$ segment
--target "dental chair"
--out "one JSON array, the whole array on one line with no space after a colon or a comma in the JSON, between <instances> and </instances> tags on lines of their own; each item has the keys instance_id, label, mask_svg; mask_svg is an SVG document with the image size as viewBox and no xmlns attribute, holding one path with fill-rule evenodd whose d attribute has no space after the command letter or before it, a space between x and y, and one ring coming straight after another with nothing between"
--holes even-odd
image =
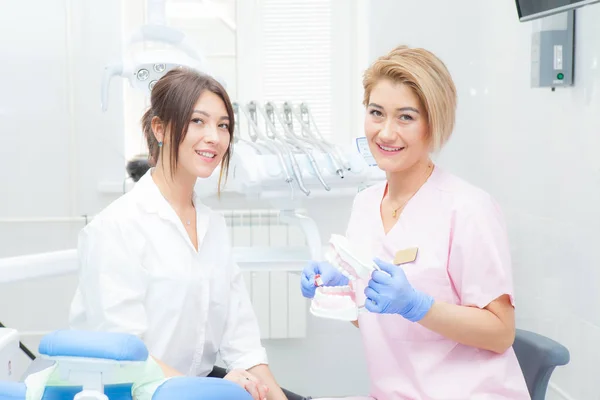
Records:
<instances>
[{"instance_id":1,"label":"dental chair","mask_svg":"<svg viewBox=\"0 0 600 400\"><path fill-rule=\"evenodd\" d=\"M64 330L51 333L43 338L39 347L40 356L32 364L30 371L43 370L49 366L57 365L55 371L59 371L61 379L69 383L65 384L44 386L42 400L137 400L132 397L133 382L127 381L127 377L139 376L141 372L148 371L146 362L149 356L146 346L139 338L129 334ZM159 379L156 388L151 396L151 400L251 400L252 396L237 384L222 379L194 377L176 377L167 379ZM25 382L6 382L0 382L0 400L26 400L27 387ZM42 363L41 367L35 367L35 363ZM147 377L150 381L156 377Z\"/></svg>"},{"instance_id":2,"label":"dental chair","mask_svg":"<svg viewBox=\"0 0 600 400\"><path fill-rule=\"evenodd\" d=\"M548 383L553 372L556 366L562 366L568 364L570 360L570 354L567 348L559 343L547 337L525 330L517 329L513 348L517 357L525 378L528 389L532 400L544 400L546 395Z\"/></svg>"}]
</instances>

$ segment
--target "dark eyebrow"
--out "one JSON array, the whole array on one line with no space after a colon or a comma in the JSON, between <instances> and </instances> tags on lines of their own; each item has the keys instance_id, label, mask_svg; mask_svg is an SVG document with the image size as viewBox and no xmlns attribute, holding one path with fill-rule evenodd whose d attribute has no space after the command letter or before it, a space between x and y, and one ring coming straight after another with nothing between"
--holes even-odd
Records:
<instances>
[{"instance_id":1,"label":"dark eyebrow","mask_svg":"<svg viewBox=\"0 0 600 400\"><path fill-rule=\"evenodd\" d=\"M211 115L204 111L194 109L193 111L193 115L195 113L203 115L207 117L211 117L209 116ZM222 116L218 119L221 121L221 120L225 120L229 121L230 118L227 116Z\"/></svg>"},{"instance_id":2,"label":"dark eyebrow","mask_svg":"<svg viewBox=\"0 0 600 400\"><path fill-rule=\"evenodd\" d=\"M418 110L412 107L403 107L401 108L397 108L396 111L410 111L414 112L418 114L419 112ZM375 103L371 103L367 106L383 110L383 107Z\"/></svg>"}]
</instances>

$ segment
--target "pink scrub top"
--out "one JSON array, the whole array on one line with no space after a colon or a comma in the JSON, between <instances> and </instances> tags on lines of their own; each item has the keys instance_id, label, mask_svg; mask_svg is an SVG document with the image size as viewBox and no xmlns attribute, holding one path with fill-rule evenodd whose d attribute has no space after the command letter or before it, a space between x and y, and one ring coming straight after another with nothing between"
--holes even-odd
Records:
<instances>
[{"instance_id":1,"label":"pink scrub top","mask_svg":"<svg viewBox=\"0 0 600 400\"><path fill-rule=\"evenodd\" d=\"M347 237L353 246L366 246L372 255L391 262L396 252L413 247L419 248L416 261L402 265L409 281L415 288L431 295L439 302L483 308L503 294L508 294L514 306L511 264L507 234L502 214L494 200L488 194L453 175L436 167L428 180L408 203L392 229L386 235L380 213L380 206L387 183L375 185L359 193L356 197L347 231ZM360 329L366 354L371 385L371 396L379 400L412 399L427 400L530 399L523 375L512 347L502 354L460 344L398 315L375 314L366 312L359 316ZM356 289L358 305L364 304L364 289L368 282L359 280Z\"/></svg>"}]
</instances>

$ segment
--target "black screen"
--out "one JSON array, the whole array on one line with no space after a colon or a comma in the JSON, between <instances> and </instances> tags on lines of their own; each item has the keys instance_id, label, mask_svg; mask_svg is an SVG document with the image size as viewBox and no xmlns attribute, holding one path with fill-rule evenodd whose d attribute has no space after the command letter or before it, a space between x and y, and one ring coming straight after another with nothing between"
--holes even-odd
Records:
<instances>
[{"instance_id":1,"label":"black screen","mask_svg":"<svg viewBox=\"0 0 600 400\"><path fill-rule=\"evenodd\" d=\"M584 0L516 0L519 13L519 17L525 17L543 12L548 11L565 6L573 5L577 5L584 2Z\"/></svg>"}]
</instances>

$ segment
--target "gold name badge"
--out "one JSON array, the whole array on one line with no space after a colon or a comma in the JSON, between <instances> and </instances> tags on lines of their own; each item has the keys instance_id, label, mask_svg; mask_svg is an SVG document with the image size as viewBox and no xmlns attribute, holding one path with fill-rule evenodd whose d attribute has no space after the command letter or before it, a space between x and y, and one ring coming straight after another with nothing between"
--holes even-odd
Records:
<instances>
[{"instance_id":1,"label":"gold name badge","mask_svg":"<svg viewBox=\"0 0 600 400\"><path fill-rule=\"evenodd\" d=\"M393 261L395 265L399 265L415 261L417 256L418 250L417 246L412 248L408 248L408 249L401 250L396 253Z\"/></svg>"}]
</instances>

